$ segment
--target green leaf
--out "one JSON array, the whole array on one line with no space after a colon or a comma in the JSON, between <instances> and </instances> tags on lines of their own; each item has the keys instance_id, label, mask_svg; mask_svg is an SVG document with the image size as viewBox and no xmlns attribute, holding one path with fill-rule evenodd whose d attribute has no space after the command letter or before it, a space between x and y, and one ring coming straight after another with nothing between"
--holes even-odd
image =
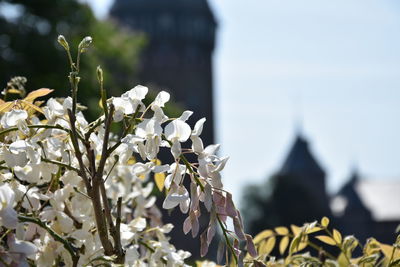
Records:
<instances>
[{"instance_id":1,"label":"green leaf","mask_svg":"<svg viewBox=\"0 0 400 267\"><path fill-rule=\"evenodd\" d=\"M324 236L320 235L319 236L315 236L315 238L327 244L335 246L336 244L335 240L328 236Z\"/></svg>"}]
</instances>

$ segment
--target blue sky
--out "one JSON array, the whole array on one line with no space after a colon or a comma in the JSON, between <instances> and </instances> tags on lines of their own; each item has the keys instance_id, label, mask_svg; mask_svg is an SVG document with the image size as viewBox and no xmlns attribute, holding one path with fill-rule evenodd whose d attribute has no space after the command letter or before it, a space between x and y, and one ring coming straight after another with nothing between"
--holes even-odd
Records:
<instances>
[{"instance_id":1,"label":"blue sky","mask_svg":"<svg viewBox=\"0 0 400 267\"><path fill-rule=\"evenodd\" d=\"M219 22L218 37L214 60L216 124L218 142L222 144L222 154L231 156L224 173L224 181L226 188L234 193L236 200L240 199L240 189L249 182L260 182L277 170L285 157L298 129L310 140L312 150L327 172L329 191L335 191L347 178L355 165L366 178L377 179L400 179L400 3L395 0L337 0L333 1L315 0L215 0L210 3ZM98 15L103 17L112 0L92 1Z\"/></svg>"}]
</instances>

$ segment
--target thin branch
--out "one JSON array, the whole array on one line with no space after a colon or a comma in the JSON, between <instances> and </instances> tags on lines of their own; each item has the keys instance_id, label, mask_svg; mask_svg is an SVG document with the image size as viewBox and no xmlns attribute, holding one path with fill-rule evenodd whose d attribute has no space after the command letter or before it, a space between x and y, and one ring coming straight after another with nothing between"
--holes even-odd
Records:
<instances>
[{"instance_id":1,"label":"thin branch","mask_svg":"<svg viewBox=\"0 0 400 267\"><path fill-rule=\"evenodd\" d=\"M63 245L67 251L68 251L71 256L73 262L73 266L77 266L77 265L79 258L77 251L78 251L73 245L63 238L49 227L43 222L41 220L30 217L19 215L18 218L21 222L28 222L33 223L39 226L44 229L57 241L63 244Z\"/></svg>"},{"instance_id":2,"label":"thin branch","mask_svg":"<svg viewBox=\"0 0 400 267\"><path fill-rule=\"evenodd\" d=\"M63 163L59 161L51 160L42 157L41 160L45 162L54 164L60 167L63 167L69 170L77 172L79 175L80 171L80 170L67 164Z\"/></svg>"}]
</instances>

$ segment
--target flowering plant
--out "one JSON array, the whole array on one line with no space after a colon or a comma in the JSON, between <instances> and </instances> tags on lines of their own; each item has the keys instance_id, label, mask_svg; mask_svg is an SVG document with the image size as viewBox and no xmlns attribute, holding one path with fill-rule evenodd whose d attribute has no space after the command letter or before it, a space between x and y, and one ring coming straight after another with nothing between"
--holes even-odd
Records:
<instances>
[{"instance_id":1,"label":"flowering plant","mask_svg":"<svg viewBox=\"0 0 400 267\"><path fill-rule=\"evenodd\" d=\"M200 235L201 255L205 256L219 226L226 244L219 247L219 257L225 254L236 263L240 263L244 256L239 247L240 240L246 241L248 252L256 257L256 252L251 236L245 234L239 211L234 206L231 194L223 190L220 173L229 158L216 156L219 145L204 146L200 136L206 119L199 120L192 129L186 122L191 115L192 111L186 111L178 118L168 118L162 110L170 97L167 92L160 92L148 107L142 102L148 91L146 87L139 85L120 96L108 98L103 85L103 75L101 67L97 69L101 97L102 115L91 123L86 120L77 99L81 55L90 47L92 39L86 36L79 45L75 62L72 57L69 45L63 36L59 36L58 41L67 53L71 71L68 76L71 87L71 96L64 99L49 98L45 104L35 99L48 95L52 90L43 88L29 93L25 98L7 102L0 100L1 123L0 140L0 224L1 228L0 245L0 264L26 266L30 264L41 266L92 266L96 265L157 266L183 266L191 253L176 249L169 242L168 234L173 226L161 224L159 209L154 205L156 199L151 194L155 183L160 192L165 190L166 194L162 207L169 210L178 207L182 213L188 214L183 226L184 234L191 232L194 238L199 234L199 218L202 204L210 214L208 226ZM3 94L18 93L24 96L23 79L15 78L8 85ZM162 164L157 157L160 148L169 149L174 159L171 164ZM112 133L111 126L118 123L122 129L119 135ZM186 157L187 152L194 154L198 161L191 163ZM233 219L234 231L227 230L227 218ZM181 148L189 139L191 143L191 148ZM191 184L187 189L184 184Z\"/></svg>"}]
</instances>

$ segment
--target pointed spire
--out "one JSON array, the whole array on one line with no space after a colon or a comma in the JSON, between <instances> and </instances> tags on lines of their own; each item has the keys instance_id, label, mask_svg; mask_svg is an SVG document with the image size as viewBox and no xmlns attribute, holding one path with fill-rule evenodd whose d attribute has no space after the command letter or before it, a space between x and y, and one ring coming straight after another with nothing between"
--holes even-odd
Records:
<instances>
[{"instance_id":1,"label":"pointed spire","mask_svg":"<svg viewBox=\"0 0 400 267\"><path fill-rule=\"evenodd\" d=\"M310 151L307 140L300 134L298 133L296 137L295 141L279 173L282 174L287 174L310 175L319 175L323 177L325 174L323 170Z\"/></svg>"}]
</instances>

